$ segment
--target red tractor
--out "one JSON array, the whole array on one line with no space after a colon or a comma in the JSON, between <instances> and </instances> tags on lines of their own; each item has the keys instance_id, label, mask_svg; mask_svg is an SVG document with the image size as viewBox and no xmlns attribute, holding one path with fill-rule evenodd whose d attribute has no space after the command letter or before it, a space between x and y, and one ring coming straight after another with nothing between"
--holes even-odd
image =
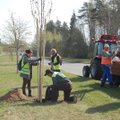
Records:
<instances>
[{"instance_id":1,"label":"red tractor","mask_svg":"<svg viewBox=\"0 0 120 120\"><path fill-rule=\"evenodd\" d=\"M101 53L104 47L104 46L106 43L109 44L111 52L115 51L116 49L117 47L118 49L118 37L115 35L102 35L99 40L95 41L94 57L92 59L90 63L90 66L84 66L82 72L84 77L89 77L90 74L91 76L91 78L98 80L100 80L102 78L102 74L101 61ZM112 64L112 68L114 69L112 73L112 75L115 75L116 76L117 75L120 76L120 72L119 73L119 74L117 73L116 75L116 71L116 67L115 69L114 64ZM118 68L117 69L119 69L118 72L120 69L120 67Z\"/></svg>"}]
</instances>

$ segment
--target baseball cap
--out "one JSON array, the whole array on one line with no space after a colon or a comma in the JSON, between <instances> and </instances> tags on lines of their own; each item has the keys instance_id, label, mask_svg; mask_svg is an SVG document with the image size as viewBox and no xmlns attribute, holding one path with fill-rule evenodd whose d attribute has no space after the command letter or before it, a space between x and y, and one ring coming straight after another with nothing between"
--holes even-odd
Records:
<instances>
[{"instance_id":1,"label":"baseball cap","mask_svg":"<svg viewBox=\"0 0 120 120\"><path fill-rule=\"evenodd\" d=\"M105 48L109 48L109 45L107 44L104 45Z\"/></svg>"},{"instance_id":2,"label":"baseball cap","mask_svg":"<svg viewBox=\"0 0 120 120\"><path fill-rule=\"evenodd\" d=\"M44 76L49 75L47 74L52 74L53 72L53 71L49 69L48 68L45 72Z\"/></svg>"}]
</instances>

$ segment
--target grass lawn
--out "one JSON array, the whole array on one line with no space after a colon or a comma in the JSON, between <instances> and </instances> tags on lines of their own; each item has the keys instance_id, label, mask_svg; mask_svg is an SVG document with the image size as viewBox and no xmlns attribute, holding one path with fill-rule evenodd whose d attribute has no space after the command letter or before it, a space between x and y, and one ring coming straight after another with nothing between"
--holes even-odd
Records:
<instances>
[{"instance_id":1,"label":"grass lawn","mask_svg":"<svg viewBox=\"0 0 120 120\"><path fill-rule=\"evenodd\" d=\"M33 101L22 101L10 103L5 101L0 101L0 120L120 120L120 88L110 88L109 85L106 85L106 88L100 88L99 85L99 81L90 79L91 78L85 78L64 72L65 75L69 77L72 81L73 83L73 87L72 94L77 96L79 101L75 104L69 104L65 102L63 102L55 104L47 104L49 103L43 104L37 103ZM9 58L9 57L4 56L0 56L0 96L2 96L15 88L21 88L22 82L22 80L16 72L16 70L15 61L12 62ZM34 67L33 69L32 90L32 94L37 97L37 67ZM43 84L43 97L47 85L51 84L51 80L48 77L44 77ZM64 93L60 92L60 98L58 99L63 99L63 94Z\"/></svg>"}]
</instances>

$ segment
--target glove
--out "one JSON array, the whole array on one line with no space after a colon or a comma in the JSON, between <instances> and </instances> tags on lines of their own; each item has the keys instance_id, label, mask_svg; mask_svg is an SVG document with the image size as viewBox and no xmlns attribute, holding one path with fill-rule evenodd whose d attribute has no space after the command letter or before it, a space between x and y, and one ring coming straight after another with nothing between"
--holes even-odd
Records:
<instances>
[{"instance_id":1,"label":"glove","mask_svg":"<svg viewBox=\"0 0 120 120\"><path fill-rule=\"evenodd\" d=\"M47 64L49 65L53 65L53 63L51 62L49 63Z\"/></svg>"}]
</instances>

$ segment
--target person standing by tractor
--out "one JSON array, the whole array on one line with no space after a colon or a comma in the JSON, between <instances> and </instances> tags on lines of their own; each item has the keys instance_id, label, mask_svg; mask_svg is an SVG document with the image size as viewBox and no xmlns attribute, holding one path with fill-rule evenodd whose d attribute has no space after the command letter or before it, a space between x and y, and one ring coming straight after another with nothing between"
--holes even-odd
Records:
<instances>
[{"instance_id":1,"label":"person standing by tractor","mask_svg":"<svg viewBox=\"0 0 120 120\"><path fill-rule=\"evenodd\" d=\"M52 48L50 52L51 52L51 57L50 55L51 61L52 62L48 64L51 65L51 70L58 72L62 71L61 70L62 60L60 55L58 54L56 49Z\"/></svg>"},{"instance_id":2,"label":"person standing by tractor","mask_svg":"<svg viewBox=\"0 0 120 120\"><path fill-rule=\"evenodd\" d=\"M42 60L40 58L32 59L31 60L32 52L30 49L26 49L28 50L25 50L25 52L22 57L21 61L21 65L20 76L21 77L23 78L22 91L23 94L26 95L26 91L25 88L26 90L26 86L27 84L28 92L28 96L32 96L31 93L31 86L32 72L32 63L36 62L37 61Z\"/></svg>"},{"instance_id":3,"label":"person standing by tractor","mask_svg":"<svg viewBox=\"0 0 120 120\"><path fill-rule=\"evenodd\" d=\"M109 46L110 45L106 44L105 43L104 48L101 55L102 56L101 61L102 69L103 73L101 82L100 86L103 87L104 86L107 79L108 79L108 81L111 87L113 86L113 82L111 72L111 58L113 54L110 52Z\"/></svg>"}]
</instances>

